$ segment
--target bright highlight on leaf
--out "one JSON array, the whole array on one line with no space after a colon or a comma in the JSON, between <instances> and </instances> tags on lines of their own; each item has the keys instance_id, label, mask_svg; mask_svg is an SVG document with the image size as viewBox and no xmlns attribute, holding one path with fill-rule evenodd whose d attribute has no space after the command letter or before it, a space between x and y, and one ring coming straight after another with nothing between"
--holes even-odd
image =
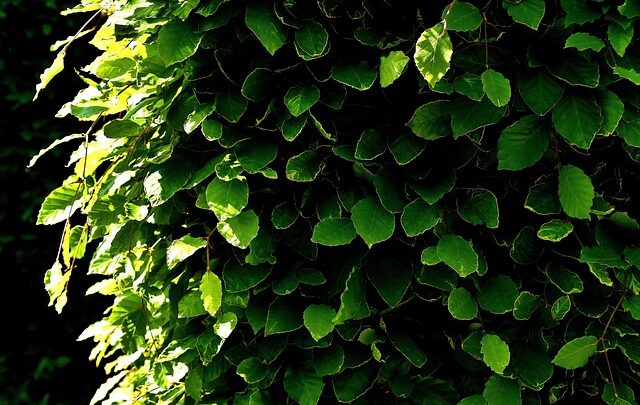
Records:
<instances>
[{"instance_id":1,"label":"bright highlight on leaf","mask_svg":"<svg viewBox=\"0 0 640 405\"><path fill-rule=\"evenodd\" d=\"M414 61L419 71L431 86L434 86L445 74L449 69L453 51L453 46L444 25L439 24L424 31L421 35L417 42L414 57Z\"/></svg>"}]
</instances>

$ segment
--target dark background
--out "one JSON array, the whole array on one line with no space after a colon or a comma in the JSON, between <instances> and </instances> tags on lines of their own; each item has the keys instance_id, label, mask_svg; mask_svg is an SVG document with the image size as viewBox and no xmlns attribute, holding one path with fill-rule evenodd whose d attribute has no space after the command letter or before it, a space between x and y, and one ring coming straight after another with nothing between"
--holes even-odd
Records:
<instances>
[{"instance_id":1,"label":"dark background","mask_svg":"<svg viewBox=\"0 0 640 405\"><path fill-rule=\"evenodd\" d=\"M70 174L71 169L65 167L71 147L62 147L46 155L31 169L25 168L31 157L54 140L68 134L84 132L89 124L53 117L61 105L72 98L83 85L71 67L79 68L90 62L97 54L84 37L69 48L66 60L67 69L53 80L36 102L31 102L42 71L51 64L55 56L49 49L50 45L75 33L89 16L80 14L64 17L59 15L60 11L77 3L69 0L0 0L0 207L0 308L4 316L0 332L0 404L87 404L104 377L102 369L87 361L93 342L76 342L83 329L97 320L107 304L95 296L84 297L84 292L91 282L83 272L83 262L74 273L70 282L69 301L61 316L48 306L48 297L43 284L44 273L55 261L62 226L35 226L39 206L45 196Z\"/></svg>"}]
</instances>

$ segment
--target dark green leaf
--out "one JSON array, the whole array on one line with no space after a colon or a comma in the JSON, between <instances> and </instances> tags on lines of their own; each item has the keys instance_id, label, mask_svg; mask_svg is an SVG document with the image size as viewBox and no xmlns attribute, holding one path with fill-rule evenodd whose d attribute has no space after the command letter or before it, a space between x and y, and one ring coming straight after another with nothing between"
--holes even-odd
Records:
<instances>
[{"instance_id":1,"label":"dark green leaf","mask_svg":"<svg viewBox=\"0 0 640 405\"><path fill-rule=\"evenodd\" d=\"M353 206L351 212L352 214L351 219L355 227L357 234L361 236L367 245L370 247L377 243L385 241L391 237L395 228L395 217L382 206L377 198L371 197L366 197Z\"/></svg>"},{"instance_id":2,"label":"dark green leaf","mask_svg":"<svg viewBox=\"0 0 640 405\"><path fill-rule=\"evenodd\" d=\"M533 165L540 160L547 150L551 136L551 130L542 120L534 116L525 116L515 123L502 131L498 143L498 168L509 170L520 170Z\"/></svg>"},{"instance_id":3,"label":"dark green leaf","mask_svg":"<svg viewBox=\"0 0 640 405\"><path fill-rule=\"evenodd\" d=\"M562 85L560 84L550 76L539 69L538 71L532 73L520 76L517 83L518 90L520 94L525 102L533 112L539 115L544 115L554 107L562 97L564 89Z\"/></svg>"},{"instance_id":4,"label":"dark green leaf","mask_svg":"<svg viewBox=\"0 0 640 405\"><path fill-rule=\"evenodd\" d=\"M401 223L406 234L410 237L417 236L434 227L441 219L442 214L439 206L435 205L430 205L421 199L417 199L404 207L401 217Z\"/></svg>"},{"instance_id":5,"label":"dark green leaf","mask_svg":"<svg viewBox=\"0 0 640 405\"><path fill-rule=\"evenodd\" d=\"M449 311L454 318L461 320L471 320L477 317L478 308L476 301L466 289L462 287L452 290L448 298L447 306Z\"/></svg>"},{"instance_id":6,"label":"dark green leaf","mask_svg":"<svg viewBox=\"0 0 640 405\"><path fill-rule=\"evenodd\" d=\"M287 35L286 27L280 22L271 8L264 4L254 2L247 6L245 17L245 24L260 41L267 51L272 55L284 45Z\"/></svg>"},{"instance_id":7,"label":"dark green leaf","mask_svg":"<svg viewBox=\"0 0 640 405\"><path fill-rule=\"evenodd\" d=\"M481 188L477 188L466 191L464 195L457 199L457 206L458 212L461 218L473 225L485 225L490 228L497 228L499 221L499 211L496 197L491 191Z\"/></svg>"},{"instance_id":8,"label":"dark green leaf","mask_svg":"<svg viewBox=\"0 0 640 405\"><path fill-rule=\"evenodd\" d=\"M490 279L489 282L482 286L478 295L478 301L482 309L495 314L503 314L513 310L515 302L518 297L518 292L515 284L512 279L508 276L501 274Z\"/></svg>"},{"instance_id":9,"label":"dark green leaf","mask_svg":"<svg viewBox=\"0 0 640 405\"><path fill-rule=\"evenodd\" d=\"M343 84L361 91L371 88L376 80L377 74L374 69L369 68L364 62L359 64L347 65L336 65L331 68L331 76L334 80Z\"/></svg>"}]
</instances>

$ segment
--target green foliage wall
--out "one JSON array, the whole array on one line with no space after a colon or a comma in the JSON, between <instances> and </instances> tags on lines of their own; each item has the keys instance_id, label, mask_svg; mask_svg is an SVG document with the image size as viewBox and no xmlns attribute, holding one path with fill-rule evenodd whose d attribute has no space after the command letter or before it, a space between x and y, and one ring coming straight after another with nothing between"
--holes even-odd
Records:
<instances>
[{"instance_id":1,"label":"green foliage wall","mask_svg":"<svg viewBox=\"0 0 640 405\"><path fill-rule=\"evenodd\" d=\"M64 224L60 258L44 276L52 305L62 311L72 271L101 276L88 291L114 297L102 320L88 327L81 337L96 342L90 356L112 375L94 397L94 402L281 404L291 400L303 404L327 403L502 404L603 401L609 404L635 403L640 367L640 233L638 200L640 148L640 56L634 36L640 10L638 1L579 0L364 1L118 1L107 4L88 0L69 12L93 12L86 26L102 55L78 73L89 86L58 112L87 122L86 138L70 136L63 141L77 143L68 179L45 199L37 219L40 224ZM42 80L40 90L63 68L66 44Z\"/></svg>"}]
</instances>

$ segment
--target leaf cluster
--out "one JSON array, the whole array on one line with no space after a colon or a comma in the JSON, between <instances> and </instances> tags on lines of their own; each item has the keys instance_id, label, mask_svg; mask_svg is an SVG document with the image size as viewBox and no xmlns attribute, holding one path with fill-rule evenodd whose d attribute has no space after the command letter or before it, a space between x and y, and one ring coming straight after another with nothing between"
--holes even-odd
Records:
<instances>
[{"instance_id":1,"label":"leaf cluster","mask_svg":"<svg viewBox=\"0 0 640 405\"><path fill-rule=\"evenodd\" d=\"M338 2L333 0L256 2L151 0L115 3L108 9L89 1L68 12L97 11L106 16L91 41L103 53L80 73L89 86L59 111L93 123L85 141L70 158L74 173L45 199L37 221L43 224L65 223L61 258L44 276L52 305L61 310L66 301L65 287L76 260L91 252L88 274L103 276L88 292L114 296L105 318L88 327L80 338L96 341L91 357L113 374L93 399L142 398L149 403L286 403L288 398L305 405L323 402L446 404L555 403L564 397L599 398L610 404L635 403L639 365L640 224L636 193L640 179L639 63L633 30L640 14L637 1L573 0L432 1L427 3L395 1ZM62 66L63 53L42 77L41 90Z\"/></svg>"}]
</instances>

